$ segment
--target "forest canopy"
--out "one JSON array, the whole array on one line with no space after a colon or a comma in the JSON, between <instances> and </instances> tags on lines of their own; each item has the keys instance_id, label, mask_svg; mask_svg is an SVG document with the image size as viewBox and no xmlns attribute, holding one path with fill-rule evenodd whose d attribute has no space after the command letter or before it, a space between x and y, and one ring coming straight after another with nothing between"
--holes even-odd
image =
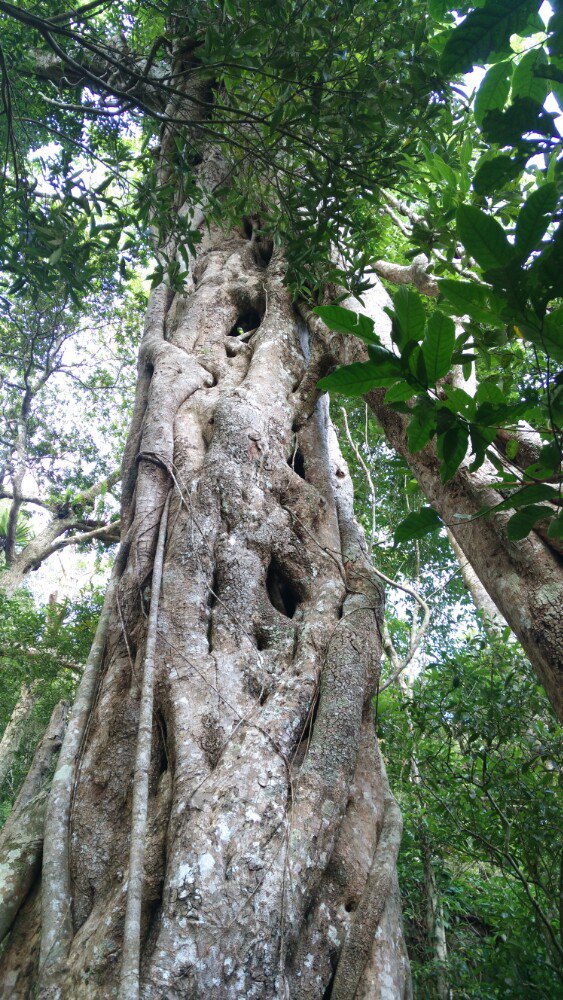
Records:
<instances>
[{"instance_id":1,"label":"forest canopy","mask_svg":"<svg viewBox=\"0 0 563 1000\"><path fill-rule=\"evenodd\" d=\"M562 987L560 810L563 641L563 227L563 10L558 0L318 2L314 0L221 0L9 4L0 0L0 403L0 731L0 855L33 841L27 872L0 884L10 903L0 927L0 983L17 983L16 996L150 996L165 979L173 996L379 997L388 960L396 997L409 997L408 951L415 997L554 997ZM217 824L233 823L218 890L202 864L215 830L207 813L226 785L235 789ZM78 959L82 932L96 941L107 921L106 959ZM250 841L241 806L271 784L255 801L261 847ZM178 882L190 843L200 875ZM372 817L351 818L357 795L375 803ZM228 757L240 740L247 773ZM223 927L222 953L205 929ZM234 907L238 896L247 900L248 926ZM106 828L95 798L109 804ZM395 870L402 893L405 948ZM81 560L90 583L77 583Z\"/></svg>"}]
</instances>

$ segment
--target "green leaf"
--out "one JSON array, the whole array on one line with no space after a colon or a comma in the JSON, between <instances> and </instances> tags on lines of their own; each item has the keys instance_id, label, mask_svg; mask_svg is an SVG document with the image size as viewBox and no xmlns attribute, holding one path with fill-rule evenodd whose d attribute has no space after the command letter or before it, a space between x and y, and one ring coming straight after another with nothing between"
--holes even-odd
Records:
<instances>
[{"instance_id":1,"label":"green leaf","mask_svg":"<svg viewBox=\"0 0 563 1000\"><path fill-rule=\"evenodd\" d=\"M515 145L521 145L524 137L529 134L538 133L542 135L555 138L559 137L553 115L545 111L542 105L530 98L516 98L510 106L503 112L492 110L485 116L482 127L483 135L487 141L498 146Z\"/></svg>"},{"instance_id":2,"label":"green leaf","mask_svg":"<svg viewBox=\"0 0 563 1000\"><path fill-rule=\"evenodd\" d=\"M473 180L473 188L479 194L490 195L520 175L523 165L522 159L518 157L514 158L506 154L502 154L491 159L482 160L477 167Z\"/></svg>"},{"instance_id":3,"label":"green leaf","mask_svg":"<svg viewBox=\"0 0 563 1000\"><path fill-rule=\"evenodd\" d=\"M442 22L451 19L451 15L450 11L451 5L449 0L428 0L428 8L430 15L434 20Z\"/></svg>"},{"instance_id":4,"label":"green leaf","mask_svg":"<svg viewBox=\"0 0 563 1000\"><path fill-rule=\"evenodd\" d=\"M539 331L527 326L523 328L524 336L540 347L550 357L560 362L563 362L563 307L560 307L544 317L542 330Z\"/></svg>"},{"instance_id":5,"label":"green leaf","mask_svg":"<svg viewBox=\"0 0 563 1000\"><path fill-rule=\"evenodd\" d=\"M454 412L460 413L464 417L469 420L473 418L475 414L476 403L474 398L470 396L467 392L460 387L456 386L445 385L444 390L447 396L448 403L451 404L449 408Z\"/></svg>"},{"instance_id":6,"label":"green leaf","mask_svg":"<svg viewBox=\"0 0 563 1000\"><path fill-rule=\"evenodd\" d=\"M497 432L496 428L491 428L479 426L471 422L469 427L472 449L472 453L475 457L470 466L470 471L475 471L481 467L487 454L487 450L494 440L496 436Z\"/></svg>"},{"instance_id":7,"label":"green leaf","mask_svg":"<svg viewBox=\"0 0 563 1000\"><path fill-rule=\"evenodd\" d=\"M548 243L542 245L542 250L534 260L528 272L535 285L534 292L546 303L554 298L563 297L563 225L560 224Z\"/></svg>"},{"instance_id":8,"label":"green leaf","mask_svg":"<svg viewBox=\"0 0 563 1000\"><path fill-rule=\"evenodd\" d=\"M414 377L420 386L429 387L428 375L426 370L426 366L421 346L414 341L410 341L401 356L401 361L403 368L410 372Z\"/></svg>"},{"instance_id":9,"label":"green leaf","mask_svg":"<svg viewBox=\"0 0 563 1000\"><path fill-rule=\"evenodd\" d=\"M548 537L563 540L563 510L558 515L551 520L548 531Z\"/></svg>"},{"instance_id":10,"label":"green leaf","mask_svg":"<svg viewBox=\"0 0 563 1000\"><path fill-rule=\"evenodd\" d=\"M436 531L441 527L442 523L441 519L432 507L424 507L417 511L411 513L403 520L397 526L394 533L394 539L395 545L410 540L419 539L432 532Z\"/></svg>"},{"instance_id":11,"label":"green leaf","mask_svg":"<svg viewBox=\"0 0 563 1000\"><path fill-rule=\"evenodd\" d=\"M385 378L391 378L396 381L404 376L401 360L385 348L380 345L368 345L368 353L370 360L377 369L379 375Z\"/></svg>"},{"instance_id":12,"label":"green leaf","mask_svg":"<svg viewBox=\"0 0 563 1000\"><path fill-rule=\"evenodd\" d=\"M505 451L507 458L512 461L516 458L520 447L518 439L514 438L508 438L510 439L506 442Z\"/></svg>"},{"instance_id":13,"label":"green leaf","mask_svg":"<svg viewBox=\"0 0 563 1000\"><path fill-rule=\"evenodd\" d=\"M517 220L515 246L516 252L523 260L527 259L531 252L537 248L547 229L557 203L557 189L555 183L546 183L541 186L529 196L520 211Z\"/></svg>"},{"instance_id":14,"label":"green leaf","mask_svg":"<svg viewBox=\"0 0 563 1000\"><path fill-rule=\"evenodd\" d=\"M478 387L475 395L475 399L478 404L486 403L490 403L495 405L504 403L505 399L505 394L495 381L490 379L481 382Z\"/></svg>"},{"instance_id":15,"label":"green leaf","mask_svg":"<svg viewBox=\"0 0 563 1000\"><path fill-rule=\"evenodd\" d=\"M534 504L529 506L524 507L511 517L507 524L507 535L510 540L520 540L526 537L534 527L537 522L544 519L553 517L553 510L549 507Z\"/></svg>"},{"instance_id":16,"label":"green leaf","mask_svg":"<svg viewBox=\"0 0 563 1000\"><path fill-rule=\"evenodd\" d=\"M535 70L547 65L548 60L544 48L533 49L525 54L517 65L514 74L512 84L512 97L530 98L542 105L546 99L549 87L547 79L535 75Z\"/></svg>"},{"instance_id":17,"label":"green leaf","mask_svg":"<svg viewBox=\"0 0 563 1000\"><path fill-rule=\"evenodd\" d=\"M388 404L396 402L403 402L409 400L415 395L417 390L410 385L406 381L401 381L390 387L387 391L384 398L384 403Z\"/></svg>"},{"instance_id":18,"label":"green leaf","mask_svg":"<svg viewBox=\"0 0 563 1000\"><path fill-rule=\"evenodd\" d=\"M52 253L48 259L48 265L54 265L59 261L62 256L64 247L60 246Z\"/></svg>"},{"instance_id":19,"label":"green leaf","mask_svg":"<svg viewBox=\"0 0 563 1000\"><path fill-rule=\"evenodd\" d=\"M381 385L381 378L377 366L370 362L365 363L355 363L337 368L333 373L320 380L317 385L323 391L334 391L353 396L363 395L375 387Z\"/></svg>"},{"instance_id":20,"label":"green leaf","mask_svg":"<svg viewBox=\"0 0 563 1000\"><path fill-rule=\"evenodd\" d=\"M510 90L512 71L512 61L503 61L492 66L484 76L475 98L474 115L477 125L481 127L486 114L493 109L502 109L507 101Z\"/></svg>"},{"instance_id":21,"label":"green leaf","mask_svg":"<svg viewBox=\"0 0 563 1000\"><path fill-rule=\"evenodd\" d=\"M476 322L504 328L506 323L498 313L504 304L502 300L492 294L492 290L475 282L463 281L452 279L440 279L439 284L440 292L454 310L457 317L467 314Z\"/></svg>"},{"instance_id":22,"label":"green leaf","mask_svg":"<svg viewBox=\"0 0 563 1000\"><path fill-rule=\"evenodd\" d=\"M427 331L421 347L429 383L433 385L449 371L455 343L455 325L452 319L437 310L430 318L427 325Z\"/></svg>"},{"instance_id":23,"label":"green leaf","mask_svg":"<svg viewBox=\"0 0 563 1000\"><path fill-rule=\"evenodd\" d=\"M508 48L510 36L525 28L529 17L537 8L536 0L489 0L483 6L472 11L459 26L454 29L447 41L442 56L442 69L448 74L469 72L473 65L484 63L490 53L503 51Z\"/></svg>"},{"instance_id":24,"label":"green leaf","mask_svg":"<svg viewBox=\"0 0 563 1000\"><path fill-rule=\"evenodd\" d=\"M418 396L416 405L411 412L411 418L407 430L407 438L410 451L415 453L423 449L433 436L436 430L436 421L437 415L435 406L428 396Z\"/></svg>"},{"instance_id":25,"label":"green leaf","mask_svg":"<svg viewBox=\"0 0 563 1000\"><path fill-rule=\"evenodd\" d=\"M393 302L396 318L403 336L402 345L410 340L420 341L424 334L426 320L424 307L418 294L406 286L401 286L393 296Z\"/></svg>"},{"instance_id":26,"label":"green leaf","mask_svg":"<svg viewBox=\"0 0 563 1000\"><path fill-rule=\"evenodd\" d=\"M379 338L374 332L374 324L373 320L362 314L338 305L317 307L313 310L330 329L340 333L353 334L369 344L379 344Z\"/></svg>"},{"instance_id":27,"label":"green leaf","mask_svg":"<svg viewBox=\"0 0 563 1000\"><path fill-rule=\"evenodd\" d=\"M522 507L549 501L554 502L558 500L559 495L557 490L551 486L542 483L529 485L518 490L509 497L494 508L497 511L512 509L516 510Z\"/></svg>"},{"instance_id":28,"label":"green leaf","mask_svg":"<svg viewBox=\"0 0 563 1000\"><path fill-rule=\"evenodd\" d=\"M468 253L475 258L483 270L502 267L510 262L513 257L513 250L508 241L502 226L492 217L473 206L463 205L458 208L456 215L457 226L460 238Z\"/></svg>"},{"instance_id":29,"label":"green leaf","mask_svg":"<svg viewBox=\"0 0 563 1000\"><path fill-rule=\"evenodd\" d=\"M453 476L466 455L469 438L469 431L466 425L456 422L450 426L446 432L438 437L437 446L437 452L441 461L440 476L443 483L448 482Z\"/></svg>"}]
</instances>

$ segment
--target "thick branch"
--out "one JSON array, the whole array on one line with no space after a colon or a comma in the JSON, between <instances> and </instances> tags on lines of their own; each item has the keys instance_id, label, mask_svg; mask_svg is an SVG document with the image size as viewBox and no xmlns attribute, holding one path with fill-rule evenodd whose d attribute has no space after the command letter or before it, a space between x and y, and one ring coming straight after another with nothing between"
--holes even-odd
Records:
<instances>
[{"instance_id":1,"label":"thick branch","mask_svg":"<svg viewBox=\"0 0 563 1000\"><path fill-rule=\"evenodd\" d=\"M333 1000L349 1000L354 997L372 950L375 934L394 886L397 859L402 835L402 819L399 807L390 790L383 761L378 750L385 791L383 824L363 896L353 916L346 941L343 947L337 968L331 996Z\"/></svg>"},{"instance_id":2,"label":"thick branch","mask_svg":"<svg viewBox=\"0 0 563 1000\"><path fill-rule=\"evenodd\" d=\"M30 685L26 683L22 685L20 694L0 742L0 790L6 779L16 755L19 747L24 727L32 712L38 697L37 681Z\"/></svg>"},{"instance_id":3,"label":"thick branch","mask_svg":"<svg viewBox=\"0 0 563 1000\"><path fill-rule=\"evenodd\" d=\"M425 255L420 255L414 258L411 265L405 266L381 260L376 261L373 265L373 270L380 276L395 284L404 284L411 285L418 291L428 296L437 297L439 293L439 287L437 282L428 272L429 262Z\"/></svg>"}]
</instances>

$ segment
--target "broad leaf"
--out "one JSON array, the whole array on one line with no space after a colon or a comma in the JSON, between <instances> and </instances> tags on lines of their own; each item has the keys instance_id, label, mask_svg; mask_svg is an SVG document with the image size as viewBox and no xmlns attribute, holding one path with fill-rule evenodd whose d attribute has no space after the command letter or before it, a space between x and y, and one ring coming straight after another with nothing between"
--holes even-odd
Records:
<instances>
[{"instance_id":1,"label":"broad leaf","mask_svg":"<svg viewBox=\"0 0 563 1000\"><path fill-rule=\"evenodd\" d=\"M402 365L401 360L385 348L380 345L368 345L368 353L370 360L377 368L378 373L383 377L392 377L394 381L403 376Z\"/></svg>"},{"instance_id":2,"label":"broad leaf","mask_svg":"<svg viewBox=\"0 0 563 1000\"><path fill-rule=\"evenodd\" d=\"M523 165L522 159L518 157L512 157L506 154L502 154L491 159L482 160L476 170L473 180L474 190L479 194L490 195L506 184L520 175Z\"/></svg>"},{"instance_id":3,"label":"broad leaf","mask_svg":"<svg viewBox=\"0 0 563 1000\"><path fill-rule=\"evenodd\" d=\"M525 261L532 251L538 247L547 229L557 202L557 189L555 183L545 183L529 196L521 209L517 219L515 245L516 253Z\"/></svg>"},{"instance_id":4,"label":"broad leaf","mask_svg":"<svg viewBox=\"0 0 563 1000\"><path fill-rule=\"evenodd\" d=\"M337 368L333 373L325 377L318 382L318 388L324 391L333 391L352 396L359 396L382 384L381 379L377 366L370 362L365 363L355 363Z\"/></svg>"},{"instance_id":5,"label":"broad leaf","mask_svg":"<svg viewBox=\"0 0 563 1000\"><path fill-rule=\"evenodd\" d=\"M467 314L475 321L488 325L504 328L506 324L503 318L499 314L504 302L492 293L492 289L474 282L451 279L441 279L439 283L440 292L455 311L456 316L461 317Z\"/></svg>"},{"instance_id":6,"label":"broad leaf","mask_svg":"<svg viewBox=\"0 0 563 1000\"><path fill-rule=\"evenodd\" d=\"M452 319L437 311L429 318L426 335L422 343L421 347L429 383L433 385L448 373L455 344L455 325Z\"/></svg>"},{"instance_id":7,"label":"broad leaf","mask_svg":"<svg viewBox=\"0 0 563 1000\"><path fill-rule=\"evenodd\" d=\"M549 501L554 502L558 500L559 496L558 491L550 485L541 483L542 484L533 484L522 488L515 492L509 497L494 508L495 512L510 509L516 510L522 507Z\"/></svg>"},{"instance_id":8,"label":"broad leaf","mask_svg":"<svg viewBox=\"0 0 563 1000\"><path fill-rule=\"evenodd\" d=\"M480 382L475 395L475 399L478 404L486 403L490 403L494 405L503 404L505 399L505 394L496 382L489 379Z\"/></svg>"},{"instance_id":9,"label":"broad leaf","mask_svg":"<svg viewBox=\"0 0 563 1000\"><path fill-rule=\"evenodd\" d=\"M548 531L548 537L563 540L563 510L558 515L551 520Z\"/></svg>"},{"instance_id":10,"label":"broad leaf","mask_svg":"<svg viewBox=\"0 0 563 1000\"><path fill-rule=\"evenodd\" d=\"M507 524L507 535L510 540L520 540L526 537L539 521L553 516L553 510L549 507L538 505L525 506L510 518Z\"/></svg>"},{"instance_id":11,"label":"broad leaf","mask_svg":"<svg viewBox=\"0 0 563 1000\"><path fill-rule=\"evenodd\" d=\"M396 528L394 534L394 540L395 544L402 543L411 540L419 539L432 532L436 531L441 527L442 523L441 519L432 507L423 507L419 511L413 512L406 517Z\"/></svg>"},{"instance_id":12,"label":"broad leaf","mask_svg":"<svg viewBox=\"0 0 563 1000\"><path fill-rule=\"evenodd\" d=\"M542 105L530 98L516 98L506 111L491 110L486 114L482 126L483 135L487 141L498 146L517 145L522 145L523 138L534 133L554 138L559 138L553 115L545 110Z\"/></svg>"},{"instance_id":13,"label":"broad leaf","mask_svg":"<svg viewBox=\"0 0 563 1000\"><path fill-rule=\"evenodd\" d=\"M401 346L411 340L420 341L424 334L426 318L423 304L419 295L406 286L401 286L393 296L393 303L396 318L403 336Z\"/></svg>"},{"instance_id":14,"label":"broad leaf","mask_svg":"<svg viewBox=\"0 0 563 1000\"><path fill-rule=\"evenodd\" d=\"M456 422L443 434L438 437L437 446L438 455L441 461L440 476L443 483L447 482L451 479L466 456L469 438L469 431L466 425Z\"/></svg>"},{"instance_id":15,"label":"broad leaf","mask_svg":"<svg viewBox=\"0 0 563 1000\"><path fill-rule=\"evenodd\" d=\"M537 8L536 0L488 0L483 6L472 11L452 33L446 43L442 56L442 69L447 73L463 73L469 71L473 65L485 62L490 53L503 51L508 45L510 36L524 29L530 16Z\"/></svg>"},{"instance_id":16,"label":"broad leaf","mask_svg":"<svg viewBox=\"0 0 563 1000\"><path fill-rule=\"evenodd\" d=\"M447 396L447 401L444 405L449 405L450 409L454 412L460 413L463 417L469 420L475 416L476 400L460 387L456 386L445 385L444 390Z\"/></svg>"},{"instance_id":17,"label":"broad leaf","mask_svg":"<svg viewBox=\"0 0 563 1000\"><path fill-rule=\"evenodd\" d=\"M522 58L515 69L512 84L512 97L530 98L543 105L549 89L547 78L535 75L535 70L546 66L548 61L543 48L528 51Z\"/></svg>"},{"instance_id":18,"label":"broad leaf","mask_svg":"<svg viewBox=\"0 0 563 1000\"><path fill-rule=\"evenodd\" d=\"M456 218L459 235L467 251L480 265L485 270L502 267L510 262L513 257L513 250L509 243L502 227L495 219L473 206L463 205L457 210Z\"/></svg>"},{"instance_id":19,"label":"broad leaf","mask_svg":"<svg viewBox=\"0 0 563 1000\"><path fill-rule=\"evenodd\" d=\"M379 344L379 338L374 332L374 324L373 320L362 314L338 305L316 307L314 311L330 329L340 333L353 334L369 344Z\"/></svg>"},{"instance_id":20,"label":"broad leaf","mask_svg":"<svg viewBox=\"0 0 563 1000\"><path fill-rule=\"evenodd\" d=\"M475 99L474 116L478 125L482 126L485 115L493 109L502 109L507 101L510 90L510 86L513 66L511 61L503 61L492 66L483 78Z\"/></svg>"},{"instance_id":21,"label":"broad leaf","mask_svg":"<svg viewBox=\"0 0 563 1000\"><path fill-rule=\"evenodd\" d=\"M550 357L558 361L563 363L563 307L560 307L544 317L542 331L540 331L527 325L523 331L525 337L542 349Z\"/></svg>"},{"instance_id":22,"label":"broad leaf","mask_svg":"<svg viewBox=\"0 0 563 1000\"><path fill-rule=\"evenodd\" d=\"M384 400L384 404L391 404L397 402L404 402L410 400L416 393L418 391L405 381L401 381L390 387L387 391Z\"/></svg>"},{"instance_id":23,"label":"broad leaf","mask_svg":"<svg viewBox=\"0 0 563 1000\"><path fill-rule=\"evenodd\" d=\"M415 453L423 449L436 432L436 408L427 395L418 397L416 405L412 410L411 417L407 430L407 438L410 451Z\"/></svg>"},{"instance_id":24,"label":"broad leaf","mask_svg":"<svg viewBox=\"0 0 563 1000\"><path fill-rule=\"evenodd\" d=\"M472 454L475 456L470 466L470 471L475 471L481 467L487 454L487 450L495 439L497 434L497 427L491 428L485 427L470 423L469 427L472 450Z\"/></svg>"}]
</instances>

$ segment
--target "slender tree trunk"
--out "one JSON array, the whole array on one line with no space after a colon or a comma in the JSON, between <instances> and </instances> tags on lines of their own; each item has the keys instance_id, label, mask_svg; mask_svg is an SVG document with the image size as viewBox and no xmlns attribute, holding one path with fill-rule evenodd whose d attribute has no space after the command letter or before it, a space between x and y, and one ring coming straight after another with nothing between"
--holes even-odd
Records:
<instances>
[{"instance_id":1,"label":"slender tree trunk","mask_svg":"<svg viewBox=\"0 0 563 1000\"><path fill-rule=\"evenodd\" d=\"M449 1000L450 994L447 977L448 952L443 908L437 887L431 848L426 831L421 822L418 827L418 835L420 840L423 866L426 909L426 923L428 940L433 951L436 967L436 992L440 1000Z\"/></svg>"},{"instance_id":2,"label":"slender tree trunk","mask_svg":"<svg viewBox=\"0 0 563 1000\"><path fill-rule=\"evenodd\" d=\"M247 235L212 231L201 243L189 293L173 295L162 285L151 296L140 357L137 401L124 462L123 544L54 779L45 832L43 875L21 910L0 963L0 984L10 984L10 997L105 998L130 996L230 1000L236 998L399 998L411 996L395 867L402 825L375 739L372 700L379 667L383 598L353 513L352 486L323 400L308 412L302 392L312 354L308 335L283 285L283 264ZM138 798L135 810L135 841L131 842L134 769L139 780L149 759L146 821ZM140 910L128 897L140 885L129 867L137 842L144 855ZM161 586L153 566L163 509L168 501ZM139 724L141 696L146 707L147 683L152 684L152 725ZM128 966L122 979L124 919L127 906ZM139 995L130 958L140 952Z\"/></svg>"},{"instance_id":3,"label":"slender tree trunk","mask_svg":"<svg viewBox=\"0 0 563 1000\"><path fill-rule=\"evenodd\" d=\"M470 562L449 527L447 530L448 538L459 564L462 578L477 610L483 613L486 624L501 629L506 626L506 622L501 615L473 569Z\"/></svg>"},{"instance_id":4,"label":"slender tree trunk","mask_svg":"<svg viewBox=\"0 0 563 1000\"><path fill-rule=\"evenodd\" d=\"M31 715L37 700L37 682L29 684L25 681L22 685L18 699L0 742L0 789L4 785L17 754L26 724Z\"/></svg>"}]
</instances>

